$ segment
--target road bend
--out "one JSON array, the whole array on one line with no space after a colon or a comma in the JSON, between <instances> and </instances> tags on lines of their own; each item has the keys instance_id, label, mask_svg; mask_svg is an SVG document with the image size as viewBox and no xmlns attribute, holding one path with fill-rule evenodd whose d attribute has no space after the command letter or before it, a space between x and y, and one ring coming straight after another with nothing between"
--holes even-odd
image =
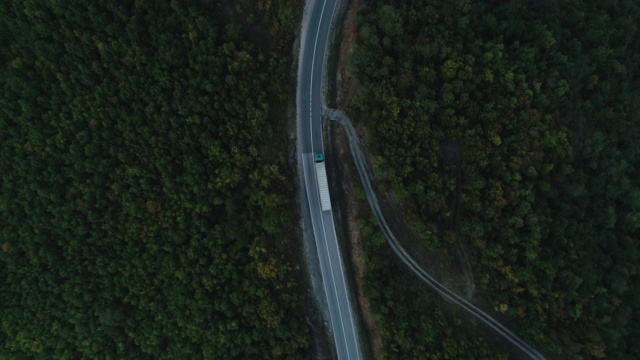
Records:
<instances>
[{"instance_id":1,"label":"road bend","mask_svg":"<svg viewBox=\"0 0 640 360\"><path fill-rule=\"evenodd\" d=\"M330 325L339 359L358 360L362 358L345 276L343 264L340 253L333 218L332 210L322 211L313 153L323 153L322 118L323 102L322 85L327 46L334 14L336 10L337 0L316 0L309 14L305 14L306 31L303 31L301 44L298 73L297 110L297 121L299 145L301 149L301 159L305 190L318 256L324 291L328 305Z\"/></svg>"}]
</instances>

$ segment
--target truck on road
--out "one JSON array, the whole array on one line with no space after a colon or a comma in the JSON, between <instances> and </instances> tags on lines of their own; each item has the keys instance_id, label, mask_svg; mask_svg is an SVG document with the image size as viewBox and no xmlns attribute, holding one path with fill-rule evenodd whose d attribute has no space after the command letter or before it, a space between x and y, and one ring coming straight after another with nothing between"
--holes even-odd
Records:
<instances>
[{"instance_id":1,"label":"truck on road","mask_svg":"<svg viewBox=\"0 0 640 360\"><path fill-rule=\"evenodd\" d=\"M316 175L318 187L320 198L321 203L322 211L326 211L331 210L331 205L329 192L326 171L324 159L324 155L321 153L315 153L314 158L316 171Z\"/></svg>"}]
</instances>

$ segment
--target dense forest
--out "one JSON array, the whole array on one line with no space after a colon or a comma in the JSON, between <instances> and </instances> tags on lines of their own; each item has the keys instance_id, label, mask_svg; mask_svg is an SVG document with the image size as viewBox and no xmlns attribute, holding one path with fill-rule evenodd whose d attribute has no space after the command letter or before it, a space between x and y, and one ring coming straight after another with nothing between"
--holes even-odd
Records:
<instances>
[{"instance_id":1,"label":"dense forest","mask_svg":"<svg viewBox=\"0 0 640 360\"><path fill-rule=\"evenodd\" d=\"M479 299L506 318L511 328L543 351L576 358L640 359L639 337L640 301L640 128L637 120L640 109L640 4L635 1L421 1L406 2L390 1L367 2L358 17L358 41L350 60L351 71L357 79L357 93L351 106L351 117L369 128L370 141L383 189L393 190L422 221L417 230L424 246L454 256L456 239L469 248ZM416 320L412 313L388 310L402 302L412 307L414 300L399 292L388 294L394 305L378 309L383 325L405 319L405 324ZM395 285L379 279L373 286L380 289ZM413 341L426 332L415 331ZM394 349L399 339L386 346ZM386 332L397 330L390 324Z\"/></svg>"},{"instance_id":2,"label":"dense forest","mask_svg":"<svg viewBox=\"0 0 640 360\"><path fill-rule=\"evenodd\" d=\"M363 278L366 296L375 315L383 343L382 359L476 359L497 360L509 358L507 353L496 345L488 343L485 337L486 329L480 327L472 317L456 305L448 303L418 278L398 259L389 246L375 221L360 220L358 224L363 238L363 250L367 265L367 269Z\"/></svg>"},{"instance_id":3,"label":"dense forest","mask_svg":"<svg viewBox=\"0 0 640 360\"><path fill-rule=\"evenodd\" d=\"M301 11L297 0L189 1L90 1L69 6L57 1L0 1L0 278L0 359L223 359L306 358L309 345L309 332L302 313L303 279L296 265L293 186L287 160L288 140L285 110L288 99L294 31Z\"/></svg>"}]
</instances>

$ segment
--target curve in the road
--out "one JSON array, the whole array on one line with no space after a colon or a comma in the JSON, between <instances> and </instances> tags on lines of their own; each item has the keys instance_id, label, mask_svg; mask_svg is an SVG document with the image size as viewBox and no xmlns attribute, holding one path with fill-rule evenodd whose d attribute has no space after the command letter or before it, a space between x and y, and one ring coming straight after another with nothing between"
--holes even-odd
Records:
<instances>
[{"instance_id":1,"label":"curve in the road","mask_svg":"<svg viewBox=\"0 0 640 360\"><path fill-rule=\"evenodd\" d=\"M483 311L440 283L420 267L404 249L395 237L388 225L380 209L375 193L372 188L368 173L367 167L362 155L355 130L347 117L341 112L337 110L329 110L328 116L342 123L345 128L348 135L351 153L355 163L369 203L372 210L389 244L396 255L421 279L445 298L461 307L501 335L528 356L532 359L542 360L546 358L533 347L528 344L491 316Z\"/></svg>"},{"instance_id":2,"label":"curve in the road","mask_svg":"<svg viewBox=\"0 0 640 360\"><path fill-rule=\"evenodd\" d=\"M329 33L338 0L318 0L314 5L312 11L305 15L302 23L309 26L302 36L303 38L300 54L298 78L298 132L301 149L302 173L311 219L325 295L329 312L329 317L339 359L357 360L361 359L357 333L341 258L331 210L323 211L319 201L320 197L313 157L314 152L324 153L321 121L322 119L322 86L324 67ZM309 109L306 108L307 96Z\"/></svg>"}]
</instances>

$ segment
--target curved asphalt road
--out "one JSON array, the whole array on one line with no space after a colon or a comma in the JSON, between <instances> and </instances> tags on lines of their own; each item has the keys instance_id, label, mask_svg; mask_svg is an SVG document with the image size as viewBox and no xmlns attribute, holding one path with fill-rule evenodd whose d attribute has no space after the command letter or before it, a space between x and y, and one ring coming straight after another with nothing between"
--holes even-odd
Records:
<instances>
[{"instance_id":1,"label":"curved asphalt road","mask_svg":"<svg viewBox=\"0 0 640 360\"><path fill-rule=\"evenodd\" d=\"M303 174L313 230L319 259L323 285L328 305L331 327L336 347L338 358L352 360L361 359L361 355L341 259L331 210L322 212L313 157L313 153L323 153L323 143L321 117L322 113L322 82L328 38L333 17L338 0L316 0L307 23L307 31L302 36L298 73L297 112L298 138L301 146Z\"/></svg>"}]
</instances>

